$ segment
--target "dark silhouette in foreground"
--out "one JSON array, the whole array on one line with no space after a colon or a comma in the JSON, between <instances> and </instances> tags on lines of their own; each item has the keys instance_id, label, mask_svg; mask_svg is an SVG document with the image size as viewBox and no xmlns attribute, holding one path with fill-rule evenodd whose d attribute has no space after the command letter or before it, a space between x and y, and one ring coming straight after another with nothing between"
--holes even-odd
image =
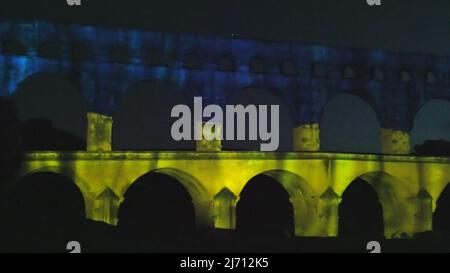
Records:
<instances>
[{"instance_id":1,"label":"dark silhouette in foreground","mask_svg":"<svg viewBox=\"0 0 450 273\"><path fill-rule=\"evenodd\" d=\"M86 142L82 139L66 131L53 127L52 123L46 119L36 118L34 119L30 119L23 122L21 128L24 148L29 151L44 151L48 150L61 151L81 151L86 149Z\"/></svg>"},{"instance_id":2,"label":"dark silhouette in foreground","mask_svg":"<svg viewBox=\"0 0 450 273\"><path fill-rule=\"evenodd\" d=\"M449 141L441 140L428 140L423 143L423 144L414 146L414 150L417 155L428 156L450 156L450 143Z\"/></svg>"}]
</instances>

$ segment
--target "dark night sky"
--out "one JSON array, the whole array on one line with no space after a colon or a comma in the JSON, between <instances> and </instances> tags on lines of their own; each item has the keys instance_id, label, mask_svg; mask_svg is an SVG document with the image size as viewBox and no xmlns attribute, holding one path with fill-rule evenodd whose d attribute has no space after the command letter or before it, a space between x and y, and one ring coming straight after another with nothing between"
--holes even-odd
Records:
<instances>
[{"instance_id":1,"label":"dark night sky","mask_svg":"<svg viewBox=\"0 0 450 273\"><path fill-rule=\"evenodd\" d=\"M330 0L260 1L237 1L233 0L200 2L193 0L189 1L133 0L82 0L83 7L68 7L65 0L1 0L0 17L6 19L43 19L61 22L140 28L158 31L179 32L210 35L229 36L234 32L237 37L266 40L293 41L308 43L338 45L352 47L366 47L408 52L423 52L450 55L450 0L382 0L382 7L371 7L366 4L366 0Z\"/></svg>"}]
</instances>

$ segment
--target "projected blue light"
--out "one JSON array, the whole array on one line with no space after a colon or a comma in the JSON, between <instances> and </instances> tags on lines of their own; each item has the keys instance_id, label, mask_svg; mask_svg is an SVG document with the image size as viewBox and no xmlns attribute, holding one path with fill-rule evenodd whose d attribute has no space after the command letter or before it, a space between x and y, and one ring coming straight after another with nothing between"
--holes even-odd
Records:
<instances>
[{"instance_id":1,"label":"projected blue light","mask_svg":"<svg viewBox=\"0 0 450 273\"><path fill-rule=\"evenodd\" d=\"M318 123L325 104L338 93L346 92L354 94L366 101L373 107L383 127L409 131L411 117L424 102L436 97L450 98L447 85L427 85L419 75L427 70L439 70L441 75L446 75L447 84L450 73L450 62L448 57L392 53L376 49L345 49L327 46L280 43L269 43L247 40L167 34L133 30L111 29L88 26L62 26L45 22L25 23L0 23L0 36L20 41L29 48L29 55L23 56L0 54L0 91L2 96L11 96L22 81L36 73L52 73L66 78L84 94L90 110L109 115L115 111L118 98L140 81L157 80L171 83L188 96L203 96L205 102L223 105L235 94L246 87L253 86L267 90L280 98L288 106L296 125ZM61 45L62 56L56 59L48 59L37 56L39 45L49 41ZM265 73L250 73L249 62L254 57L262 57L267 68ZM201 68L187 70L183 65L186 56L193 53L199 56ZM311 72L312 63L324 63L328 74L322 78L314 78ZM71 55L77 45L81 45L92 53L91 58L78 60ZM230 56L235 71L221 71L217 61L220 56ZM406 85L399 80L398 72L406 66L414 77L413 84ZM281 70L281 63L287 60L294 62L298 75L284 75ZM350 65L357 71L358 79L342 79L343 65ZM383 70L385 79L379 82L372 79L370 73L375 66ZM111 48L124 48L127 55L117 60L111 58Z\"/></svg>"}]
</instances>

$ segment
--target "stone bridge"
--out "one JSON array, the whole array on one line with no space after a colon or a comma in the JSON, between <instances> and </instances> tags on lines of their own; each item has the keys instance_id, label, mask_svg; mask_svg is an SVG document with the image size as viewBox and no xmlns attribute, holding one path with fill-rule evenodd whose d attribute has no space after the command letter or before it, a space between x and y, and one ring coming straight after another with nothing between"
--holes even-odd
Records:
<instances>
[{"instance_id":1,"label":"stone bridge","mask_svg":"<svg viewBox=\"0 0 450 273\"><path fill-rule=\"evenodd\" d=\"M234 229L236 222L235 208L242 190L250 179L259 174L265 174L275 179L289 194L294 211L295 225L295 235L300 236L336 236L338 231L338 207L342 194L353 180L361 178L369 183L376 191L383 208L385 234L388 238L399 231L411 234L432 229L432 214L436 206L435 202L450 180L449 176L450 158L379 155L327 153L225 152L80 152L71 153L53 152L37 152L27 154L22 170L22 175L40 172L55 172L71 178L78 186L84 196L87 216L92 219L104 221L112 224L116 223L116 212L128 187L140 177L149 172L159 172L171 176L181 183L191 195L196 212L196 222L199 227L210 227ZM272 200L259 200L264 203Z\"/></svg>"}]
</instances>

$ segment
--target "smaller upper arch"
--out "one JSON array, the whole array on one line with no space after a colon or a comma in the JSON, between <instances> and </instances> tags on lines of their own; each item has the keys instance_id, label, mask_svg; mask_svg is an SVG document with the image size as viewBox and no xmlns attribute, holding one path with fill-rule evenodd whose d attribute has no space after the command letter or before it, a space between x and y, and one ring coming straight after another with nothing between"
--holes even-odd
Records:
<instances>
[{"instance_id":1,"label":"smaller upper arch","mask_svg":"<svg viewBox=\"0 0 450 273\"><path fill-rule=\"evenodd\" d=\"M419 145L428 140L439 140L450 141L450 100L437 98L438 99L432 99L420 105L415 115L412 123L411 138L412 145Z\"/></svg>"},{"instance_id":2,"label":"smaller upper arch","mask_svg":"<svg viewBox=\"0 0 450 273\"><path fill-rule=\"evenodd\" d=\"M340 93L327 102L321 110L320 128L321 150L325 151L336 152L371 153L377 154L381 152L381 143L379 134L381 126L376 112L372 104L366 99L361 98L361 96L347 93Z\"/></svg>"},{"instance_id":3,"label":"smaller upper arch","mask_svg":"<svg viewBox=\"0 0 450 273\"><path fill-rule=\"evenodd\" d=\"M29 48L26 43L18 39L6 39L8 40L4 40L1 44L1 48L0 52L4 54L11 55L27 55L29 51Z\"/></svg>"}]
</instances>

